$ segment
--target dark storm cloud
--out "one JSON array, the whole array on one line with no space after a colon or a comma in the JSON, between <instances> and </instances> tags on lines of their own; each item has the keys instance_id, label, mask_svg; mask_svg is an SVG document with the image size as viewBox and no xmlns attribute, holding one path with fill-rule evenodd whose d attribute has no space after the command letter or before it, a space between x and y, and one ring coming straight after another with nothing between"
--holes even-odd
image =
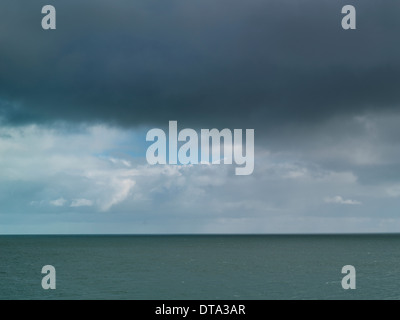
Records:
<instances>
[{"instance_id":1,"label":"dark storm cloud","mask_svg":"<svg viewBox=\"0 0 400 320\"><path fill-rule=\"evenodd\" d=\"M400 31L400 2L385 0L368 0L353 3L357 10L357 31L344 31L341 27L341 8L352 1L237 0L155 1L81 1L54 2L57 12L57 31L43 31L40 26L42 5L51 3L40 1L5 0L0 3L0 116L13 124L34 122L43 123L61 120L76 122L98 121L127 126L146 124L166 124L167 120L178 119L183 125L200 126L230 126L266 128L274 124L313 123L335 116L398 108L400 100L400 46L398 39Z\"/></svg>"}]
</instances>

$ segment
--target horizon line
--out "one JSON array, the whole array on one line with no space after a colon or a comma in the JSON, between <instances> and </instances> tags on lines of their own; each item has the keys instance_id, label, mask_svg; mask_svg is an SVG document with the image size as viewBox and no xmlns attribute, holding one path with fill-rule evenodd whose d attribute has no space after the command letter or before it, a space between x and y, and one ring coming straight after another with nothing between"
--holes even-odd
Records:
<instances>
[{"instance_id":1,"label":"horizon line","mask_svg":"<svg viewBox=\"0 0 400 320\"><path fill-rule=\"evenodd\" d=\"M337 233L331 232L333 233L130 233L64 233L30 233L0 234L0 237L5 236L338 236L349 235L347 236L356 235L400 235L400 232L335 232Z\"/></svg>"}]
</instances>

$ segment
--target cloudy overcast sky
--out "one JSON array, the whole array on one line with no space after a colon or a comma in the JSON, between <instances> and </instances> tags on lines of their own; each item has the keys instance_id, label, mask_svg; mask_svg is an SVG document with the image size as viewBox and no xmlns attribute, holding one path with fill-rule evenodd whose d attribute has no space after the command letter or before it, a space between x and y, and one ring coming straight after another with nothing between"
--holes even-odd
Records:
<instances>
[{"instance_id":1,"label":"cloudy overcast sky","mask_svg":"<svg viewBox=\"0 0 400 320\"><path fill-rule=\"evenodd\" d=\"M3 0L0 7L0 233L265 233L400 232L400 2L391 0L338 1L326 0L165 0L93 0L64 2ZM167 128L169 119L178 121L178 128L255 129L255 170L251 176L235 176L234 165L148 165L145 158L147 147L146 134L152 127ZM57 11L57 30L44 31L41 27L42 6L53 3ZM357 9L357 30L342 30L342 7L352 3Z\"/></svg>"}]
</instances>

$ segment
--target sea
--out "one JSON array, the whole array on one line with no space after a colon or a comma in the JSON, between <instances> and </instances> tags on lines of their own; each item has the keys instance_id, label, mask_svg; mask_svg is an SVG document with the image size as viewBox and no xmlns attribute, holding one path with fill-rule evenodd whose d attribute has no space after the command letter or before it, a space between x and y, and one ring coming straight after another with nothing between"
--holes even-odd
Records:
<instances>
[{"instance_id":1,"label":"sea","mask_svg":"<svg viewBox=\"0 0 400 320\"><path fill-rule=\"evenodd\" d=\"M0 300L48 300L110 300L307 300L388 300L400 298L400 234L381 235L203 235L133 236L129 235L35 236L0 236ZM341 269L349 264L355 268L355 289L344 289L342 285L343 274ZM43 290L42 279L47 275L42 273L42 267L50 264L55 270L55 289Z\"/></svg>"}]
</instances>

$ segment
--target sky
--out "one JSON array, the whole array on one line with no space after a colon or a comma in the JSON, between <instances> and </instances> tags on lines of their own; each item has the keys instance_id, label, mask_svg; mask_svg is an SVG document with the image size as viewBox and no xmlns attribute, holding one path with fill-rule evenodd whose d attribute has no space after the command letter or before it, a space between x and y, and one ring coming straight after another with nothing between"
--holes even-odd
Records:
<instances>
[{"instance_id":1,"label":"sky","mask_svg":"<svg viewBox=\"0 0 400 320\"><path fill-rule=\"evenodd\" d=\"M154 234L185 233L329 233L400 232L400 41L400 2L392 0L337 1L325 0L165 0L92 0L67 2L3 0L0 7L0 234L83 234L93 233ZM146 133L153 128L167 129L169 121L178 121L178 129L255 129L255 166L253 174L246 176L235 175L235 165L149 165L146 160ZM342 30L342 7L351 4L357 9L357 30ZM57 30L43 30L41 8L49 4L56 8Z\"/></svg>"}]
</instances>

